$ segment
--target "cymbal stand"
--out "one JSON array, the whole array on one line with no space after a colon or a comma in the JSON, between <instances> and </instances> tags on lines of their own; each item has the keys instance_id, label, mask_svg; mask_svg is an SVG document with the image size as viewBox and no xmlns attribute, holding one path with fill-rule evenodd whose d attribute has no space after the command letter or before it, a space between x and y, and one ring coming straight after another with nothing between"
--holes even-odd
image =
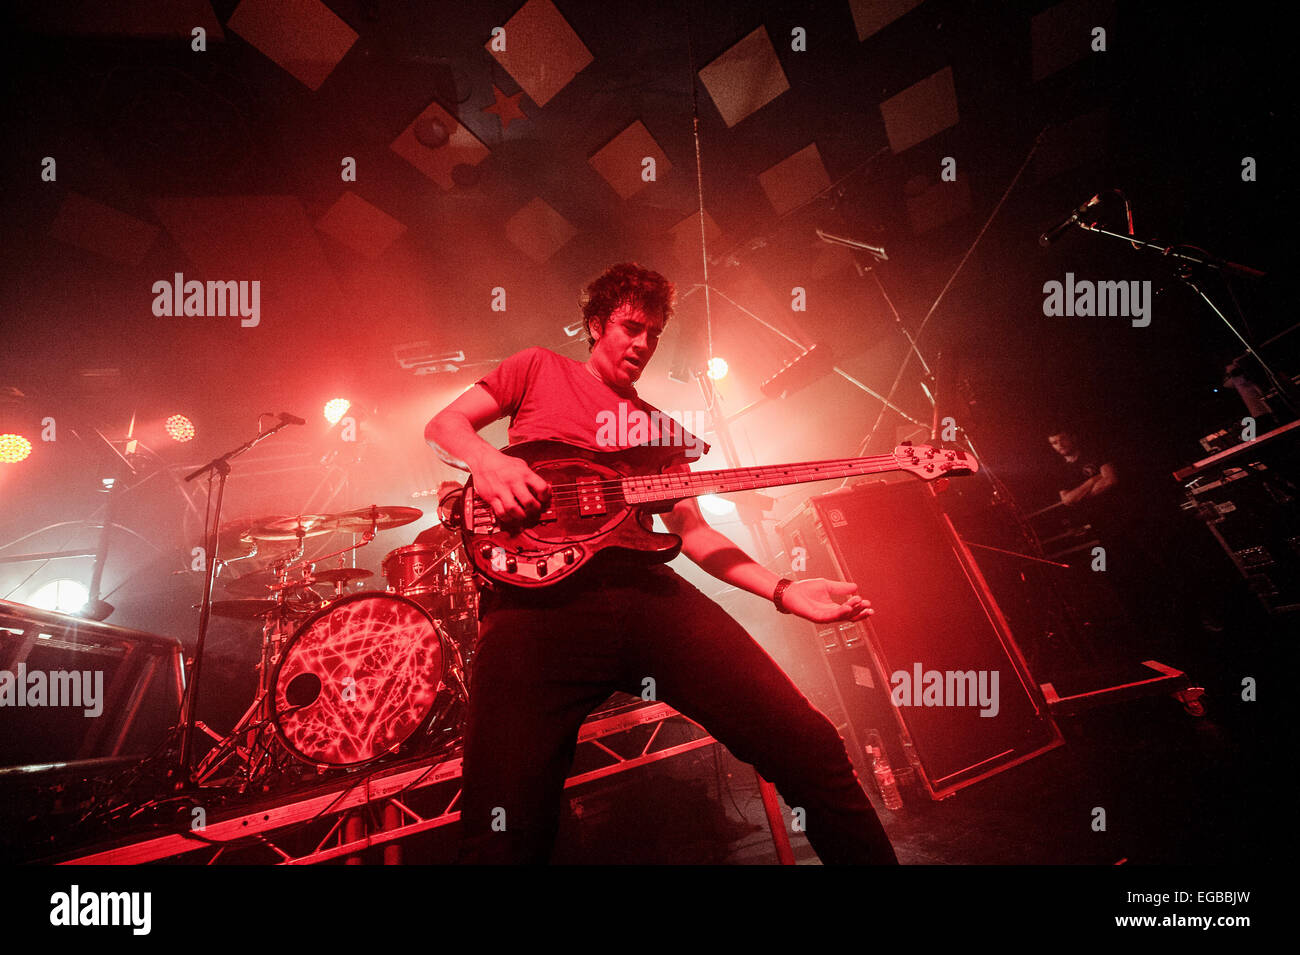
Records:
<instances>
[{"instance_id":1,"label":"cymbal stand","mask_svg":"<svg viewBox=\"0 0 1300 955\"><path fill-rule=\"evenodd\" d=\"M179 737L179 749L174 780L177 789L185 789L191 785L193 734L197 720L197 703L205 643L211 615L219 546L221 511L225 488L231 469L229 462L288 425L290 420L282 419L280 424L258 434L235 449L215 459L185 476L185 482L191 481L206 473L215 473L217 477L216 495L210 537L205 543L206 574L192 672L188 674L176 732Z\"/></svg>"}]
</instances>

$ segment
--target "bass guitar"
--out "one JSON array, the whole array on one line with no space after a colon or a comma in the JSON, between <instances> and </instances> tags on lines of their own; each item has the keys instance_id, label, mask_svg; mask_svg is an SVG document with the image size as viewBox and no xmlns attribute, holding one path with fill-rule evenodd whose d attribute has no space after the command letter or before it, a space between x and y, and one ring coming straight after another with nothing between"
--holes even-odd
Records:
<instances>
[{"instance_id":1,"label":"bass guitar","mask_svg":"<svg viewBox=\"0 0 1300 955\"><path fill-rule=\"evenodd\" d=\"M668 512L680 499L906 470L924 480L976 473L979 465L969 452L906 444L896 447L892 453L865 457L687 473L663 473L657 469L663 459L663 448L643 445L616 451L595 451L556 441L529 441L503 449L503 453L519 458L551 485L550 505L532 520L510 527L500 525L488 502L476 495L471 477L457 502L449 500L470 561L477 572L495 583L537 589L558 583L606 551L618 551L649 563L667 562L677 556L683 543L678 535L653 531L652 514Z\"/></svg>"}]
</instances>

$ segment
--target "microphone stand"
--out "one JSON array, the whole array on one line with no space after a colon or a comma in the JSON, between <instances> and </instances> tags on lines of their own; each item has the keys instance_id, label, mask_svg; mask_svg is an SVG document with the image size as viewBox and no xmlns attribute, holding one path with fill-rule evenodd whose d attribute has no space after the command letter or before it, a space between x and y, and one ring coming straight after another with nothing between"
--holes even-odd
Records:
<instances>
[{"instance_id":1,"label":"microphone stand","mask_svg":"<svg viewBox=\"0 0 1300 955\"><path fill-rule=\"evenodd\" d=\"M1282 399L1295 414L1300 414L1300 397L1291 383L1283 376L1278 375L1256 350L1251 342L1216 305L1209 295L1193 279L1195 266L1256 279L1265 277L1266 273L1242 264L1227 261L1201 251L1188 252L1176 247L1150 241L1134 236L1111 231L1098 225L1078 222L1079 227L1087 231L1123 241L1138 250L1149 249L1158 252L1164 257L1177 260L1179 264L1175 272L1176 277L1195 292L1241 343L1247 353L1256 360Z\"/></svg>"},{"instance_id":2,"label":"microphone stand","mask_svg":"<svg viewBox=\"0 0 1300 955\"><path fill-rule=\"evenodd\" d=\"M213 460L185 476L184 481L189 482L208 472L216 472L218 479L213 515L206 544L206 572L192 673L186 685L177 731L181 738L180 752L177 765L176 788L183 789L191 783L192 742L196 719L196 705L203 653L213 602L212 597L218 559L220 521L225 485L231 470L229 462L292 423L283 419L276 426L257 435L239 447Z\"/></svg>"}]
</instances>

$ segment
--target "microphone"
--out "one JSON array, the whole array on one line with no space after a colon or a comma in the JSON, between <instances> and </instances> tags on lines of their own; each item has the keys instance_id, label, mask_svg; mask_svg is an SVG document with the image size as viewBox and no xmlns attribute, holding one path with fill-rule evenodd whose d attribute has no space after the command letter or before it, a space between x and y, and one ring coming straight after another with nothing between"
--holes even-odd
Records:
<instances>
[{"instance_id":1,"label":"microphone","mask_svg":"<svg viewBox=\"0 0 1300 955\"><path fill-rule=\"evenodd\" d=\"M282 422L297 425L305 425L305 419L285 412L280 412L278 416Z\"/></svg>"},{"instance_id":2,"label":"microphone","mask_svg":"<svg viewBox=\"0 0 1300 955\"><path fill-rule=\"evenodd\" d=\"M1041 247L1046 247L1054 242L1072 226L1076 224L1087 210L1101 202L1102 194L1099 193L1072 211L1070 215L1051 229L1039 236L1038 241Z\"/></svg>"},{"instance_id":3,"label":"microphone","mask_svg":"<svg viewBox=\"0 0 1300 955\"><path fill-rule=\"evenodd\" d=\"M862 241L827 233L820 229L816 229L815 233L819 239L830 244L838 244L870 253L880 261L888 261L888 257L884 248L870 245Z\"/></svg>"}]
</instances>

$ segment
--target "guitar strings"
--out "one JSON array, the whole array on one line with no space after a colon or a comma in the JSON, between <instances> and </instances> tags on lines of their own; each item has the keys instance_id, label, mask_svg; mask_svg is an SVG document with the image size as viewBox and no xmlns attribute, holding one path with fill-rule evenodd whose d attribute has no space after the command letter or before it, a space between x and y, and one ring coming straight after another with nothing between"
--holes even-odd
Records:
<instances>
[{"instance_id":1,"label":"guitar strings","mask_svg":"<svg viewBox=\"0 0 1300 955\"><path fill-rule=\"evenodd\" d=\"M885 462L895 462L897 458L892 454L856 458L834 459L797 465L770 465L751 468L729 469L725 471L651 475L632 475L627 477L587 483L552 484L552 502L573 503L579 500L583 494L598 491L604 493L622 489L626 481L640 479L644 480L690 478L702 479L697 483L707 483L710 475L731 473L734 480L747 481L746 475L735 474L736 471L753 471L767 468L780 469L816 468L826 470L834 470L865 465L872 467ZM823 477L819 475L810 476L807 480L793 483L807 483L844 476L837 474ZM647 491L664 490L650 486Z\"/></svg>"}]
</instances>

